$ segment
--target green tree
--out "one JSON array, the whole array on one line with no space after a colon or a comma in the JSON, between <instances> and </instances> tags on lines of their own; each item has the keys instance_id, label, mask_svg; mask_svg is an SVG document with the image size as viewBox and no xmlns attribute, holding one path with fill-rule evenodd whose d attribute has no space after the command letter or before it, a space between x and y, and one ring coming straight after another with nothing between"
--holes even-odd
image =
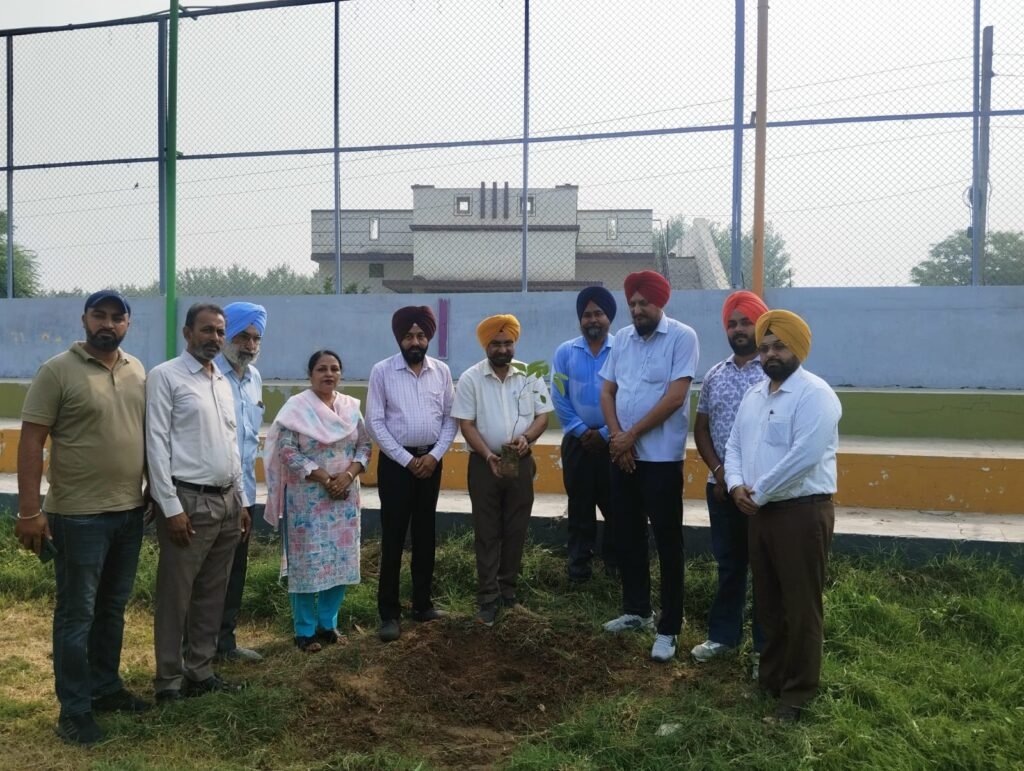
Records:
<instances>
[{"instance_id":1,"label":"green tree","mask_svg":"<svg viewBox=\"0 0 1024 771\"><path fill-rule=\"evenodd\" d=\"M793 285L793 271L790 265L791 256L786 247L785 241L780 233L776 230L771 222L765 224L764 273L764 287L788 287ZM731 232L729 228L715 223L711 223L711 234L727 277L731 277ZM749 289L752 283L753 249L753 239L752 232L748 231L741 236L741 248L742 258L741 269L743 286Z\"/></svg>"},{"instance_id":2,"label":"green tree","mask_svg":"<svg viewBox=\"0 0 1024 771\"><path fill-rule=\"evenodd\" d=\"M34 297L41 293L41 285L36 253L22 246L15 242L13 247L14 265L14 297ZM0 297L7 297L7 211L0 211Z\"/></svg>"},{"instance_id":3,"label":"green tree","mask_svg":"<svg viewBox=\"0 0 1024 771\"><path fill-rule=\"evenodd\" d=\"M966 230L958 230L930 248L928 258L910 269L911 283L923 286L971 286L972 264L972 243ZM991 231L986 235L983 283L989 285L1024 285L1024 231Z\"/></svg>"}]
</instances>

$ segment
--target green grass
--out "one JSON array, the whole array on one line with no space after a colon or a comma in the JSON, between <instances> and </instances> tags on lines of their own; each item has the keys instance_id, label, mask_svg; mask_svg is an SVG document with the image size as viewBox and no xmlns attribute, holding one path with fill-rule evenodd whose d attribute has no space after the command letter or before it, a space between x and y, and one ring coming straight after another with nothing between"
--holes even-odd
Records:
<instances>
[{"instance_id":1,"label":"green grass","mask_svg":"<svg viewBox=\"0 0 1024 771\"><path fill-rule=\"evenodd\" d=\"M569 695L530 727L511 732L467 726L466 746L489 742L489 763L513 769L678 769L1024 769L1024 581L1005 565L953 555L920 567L909 567L892 555L832 559L826 596L826 641L822 691L804 722L787 729L766 727L761 720L773 707L749 683L740 657L694 666L684 653L704 638L706 612L716 584L713 563L698 558L687 563L686 625L677 662L662 668L646 663L649 637L633 635L614 648L598 630L600 622L618 613L619 587L602 576L583 588L571 588L565 580L563 556L534 544L526 552L520 596L537 617L499 622L494 637L509 650L573 644L560 655L580 666L602 669L594 687ZM16 548L7 522L0 530L0 739L6 767L118 769L240 768L326 769L416 769L463 765L453 754L423 741L440 715L393 714L373 700L373 686L408 654L430 638L405 635L399 643L383 647L375 640L378 543L364 543L362 584L350 590L343 608L343 623L354 630L350 646L307 657L292 649L287 596L278 579L278 546L273 543L253 544L241 641L254 640L267 657L261 666L226 665L226 676L246 678L251 686L240 694L191 700L144 716L103 718L111 741L88 751L59 744L50 731L56 715L48 653L54 570ZM129 615L124 666L129 687L148 694L151 671L151 615L157 550L147 541ZM475 574L471 535L463 532L439 545L434 598L440 606L468 615L474 608ZM360 696L367 694L366 724L383 732L360 743ZM452 623L452 635L474 632L471 624ZM659 727L674 724L679 729L659 737ZM410 596L406 567L403 593Z\"/></svg>"}]
</instances>

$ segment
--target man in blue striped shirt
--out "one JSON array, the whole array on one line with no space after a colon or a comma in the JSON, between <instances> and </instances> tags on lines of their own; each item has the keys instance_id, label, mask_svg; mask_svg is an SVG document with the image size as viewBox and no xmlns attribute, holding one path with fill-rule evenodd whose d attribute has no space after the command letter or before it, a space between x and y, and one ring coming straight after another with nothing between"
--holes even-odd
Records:
<instances>
[{"instance_id":1,"label":"man in blue striped shirt","mask_svg":"<svg viewBox=\"0 0 1024 771\"><path fill-rule=\"evenodd\" d=\"M553 403L564 433L561 449L563 479L568 498L568 574L571 581L583 582L592 576L591 564L597 541L596 509L600 508L604 522L602 557L606 573L613 576L618 571L610 519L608 430L601 410L600 395L603 381L598 374L610 352L614 337L609 331L616 314L616 303L610 292L599 285L582 289L577 298L576 308L582 334L561 344L554 355L554 373L565 376L563 389L556 386L552 392Z\"/></svg>"}]
</instances>

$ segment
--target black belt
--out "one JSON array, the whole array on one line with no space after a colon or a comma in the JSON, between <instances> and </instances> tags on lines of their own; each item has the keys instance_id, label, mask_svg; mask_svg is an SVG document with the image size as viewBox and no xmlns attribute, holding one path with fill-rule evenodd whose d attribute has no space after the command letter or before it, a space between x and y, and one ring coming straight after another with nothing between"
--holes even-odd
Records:
<instances>
[{"instance_id":1,"label":"black belt","mask_svg":"<svg viewBox=\"0 0 1024 771\"><path fill-rule=\"evenodd\" d=\"M832 494L812 494L784 500L770 502L763 505L762 509L773 507L825 502L832 501Z\"/></svg>"},{"instance_id":2,"label":"black belt","mask_svg":"<svg viewBox=\"0 0 1024 771\"><path fill-rule=\"evenodd\" d=\"M432 444L431 445L415 446L406 446L402 448L415 457L420 457L429 454L432 449L437 445Z\"/></svg>"},{"instance_id":3,"label":"black belt","mask_svg":"<svg viewBox=\"0 0 1024 771\"><path fill-rule=\"evenodd\" d=\"M233 483L229 483L225 485L218 485L198 484L176 479L172 479L173 483L177 486L187 490L197 492L203 494L216 494L223 495L229 493L233 488Z\"/></svg>"}]
</instances>

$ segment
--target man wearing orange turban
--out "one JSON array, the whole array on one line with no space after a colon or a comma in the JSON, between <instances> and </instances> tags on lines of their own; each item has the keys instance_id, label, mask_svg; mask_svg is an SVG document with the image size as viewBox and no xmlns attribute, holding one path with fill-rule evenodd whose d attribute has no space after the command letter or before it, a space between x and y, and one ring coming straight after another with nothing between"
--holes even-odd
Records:
<instances>
[{"instance_id":1,"label":"man wearing orange turban","mask_svg":"<svg viewBox=\"0 0 1024 771\"><path fill-rule=\"evenodd\" d=\"M828 553L834 529L833 496L837 481L838 422L843 412L837 396L825 381L801 367L810 350L811 330L804 320L791 311L775 310L763 314L756 323L755 334L762 366L769 379L751 388L742 399L726 448L725 482L737 507L749 517L749 555L757 604L756 613L765 637L760 664L759 685L780 698L771 721L795 722L819 687L823 638L823 592Z\"/></svg>"},{"instance_id":2,"label":"man wearing orange turban","mask_svg":"<svg viewBox=\"0 0 1024 771\"><path fill-rule=\"evenodd\" d=\"M501 607L512 607L517 604L516 587L534 497L533 482L536 466L530 449L547 427L547 414L554 409L543 378L528 376L514 365L515 346L520 334L520 324L512 314L486 318L477 327L478 338L487 357L464 372L458 380L451 415L458 420L464 439L472 451L468 465L468 477L475 541L479 609L475 621L489 627L493 625ZM505 456L516 474L503 475Z\"/></svg>"},{"instance_id":3,"label":"man wearing orange turban","mask_svg":"<svg viewBox=\"0 0 1024 771\"><path fill-rule=\"evenodd\" d=\"M737 650L742 640L748 569L747 518L733 503L725 487L725 468L726 446L739 405L746 391L765 380L755 341L755 323L768 309L758 296L745 289L729 294L723 305L723 324L732 355L710 368L704 377L696 412L694 435L698 451L711 472L707 480L706 496L709 514L712 550L717 564L718 586L709 614L707 639L692 649L691 655L698 663ZM758 657L763 646L760 626L755 620L752 626L754 677L757 677Z\"/></svg>"},{"instance_id":4,"label":"man wearing orange turban","mask_svg":"<svg viewBox=\"0 0 1024 771\"><path fill-rule=\"evenodd\" d=\"M628 275L624 286L633 324L616 334L614 346L599 374L604 380L600 401L610 436L611 509L619 550L619 564L623 587L622 615L603 625L608 633L653 628L655 624L651 605L648 548L648 518L653 530L659 555L662 610L651 655L653 661L668 662L676 653L676 638L683 624L684 558L682 524L683 461L688 423L687 399L699 356L698 338L692 328L666 316L663 310L671 292L667 279L650 270Z\"/></svg>"}]
</instances>

